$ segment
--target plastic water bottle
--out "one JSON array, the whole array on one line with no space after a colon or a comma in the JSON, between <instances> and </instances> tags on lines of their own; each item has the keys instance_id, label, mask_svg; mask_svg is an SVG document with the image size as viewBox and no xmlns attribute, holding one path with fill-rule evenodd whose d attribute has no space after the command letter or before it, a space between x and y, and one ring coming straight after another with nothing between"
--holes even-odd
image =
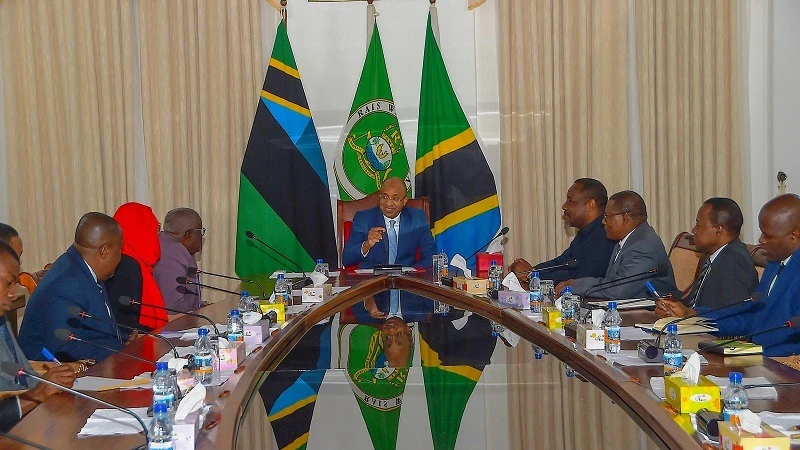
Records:
<instances>
[{"instance_id":1,"label":"plastic water bottle","mask_svg":"<svg viewBox=\"0 0 800 450\"><path fill-rule=\"evenodd\" d=\"M574 378L576 374L575 370L565 363L562 363L564 368L565 368L565 374L567 378Z\"/></svg>"},{"instance_id":2,"label":"plastic water bottle","mask_svg":"<svg viewBox=\"0 0 800 450\"><path fill-rule=\"evenodd\" d=\"M155 403L153 408L154 416L149 425L148 432L150 439L148 446L148 450L173 450L173 425L168 412L167 403L159 401Z\"/></svg>"},{"instance_id":3,"label":"plastic water bottle","mask_svg":"<svg viewBox=\"0 0 800 450\"><path fill-rule=\"evenodd\" d=\"M286 306L291 306L291 295L290 288L287 281L285 278L283 273L278 273L277 278L275 285L274 291L275 297L275 303L282 302Z\"/></svg>"},{"instance_id":4,"label":"plastic water bottle","mask_svg":"<svg viewBox=\"0 0 800 450\"><path fill-rule=\"evenodd\" d=\"M209 330L206 328L200 328L198 331L198 338L195 344L195 351L194 360L195 368L194 375L196 384L200 383L204 385L211 385L214 371L213 351L210 340L208 336Z\"/></svg>"},{"instance_id":5,"label":"plastic water bottle","mask_svg":"<svg viewBox=\"0 0 800 450\"><path fill-rule=\"evenodd\" d=\"M316 260L316 265L314 271L322 274L326 276L327 277L329 277L329 268L328 264L323 261L324 260L320 258Z\"/></svg>"},{"instance_id":6,"label":"plastic water bottle","mask_svg":"<svg viewBox=\"0 0 800 450\"><path fill-rule=\"evenodd\" d=\"M228 319L227 332L227 338L229 342L244 342L243 326L243 322L242 318L238 309L232 310Z\"/></svg>"},{"instance_id":7,"label":"plastic water bottle","mask_svg":"<svg viewBox=\"0 0 800 450\"><path fill-rule=\"evenodd\" d=\"M496 292L501 290L502 276L502 267L497 266L496 261L491 261L491 263L488 275L489 275L489 283L487 295L491 298L496 298Z\"/></svg>"},{"instance_id":8,"label":"plastic water bottle","mask_svg":"<svg viewBox=\"0 0 800 450\"><path fill-rule=\"evenodd\" d=\"M164 402L167 406L168 411L173 412L176 405L175 398L175 394L173 382L170 376L169 370L167 362L157 362L155 375L153 379L153 403L154 405L159 402Z\"/></svg>"},{"instance_id":9,"label":"plastic water bottle","mask_svg":"<svg viewBox=\"0 0 800 450\"><path fill-rule=\"evenodd\" d=\"M621 334L620 330L621 318L619 313L616 308L616 302L608 302L608 309L605 314L603 322L605 330L605 352L614 354L619 353L621 348Z\"/></svg>"},{"instance_id":10,"label":"plastic water bottle","mask_svg":"<svg viewBox=\"0 0 800 450\"><path fill-rule=\"evenodd\" d=\"M668 376L681 370L683 354L682 353L682 342L680 337L678 334L678 324L669 324L667 327L667 334L664 343L664 350L663 354L664 360L664 376Z\"/></svg>"},{"instance_id":11,"label":"plastic water bottle","mask_svg":"<svg viewBox=\"0 0 800 450\"><path fill-rule=\"evenodd\" d=\"M742 410L746 409L748 402L748 396L742 384L742 373L738 372L729 372L729 386L724 390L722 398L723 406L723 416L725 421L731 421L733 416L738 417Z\"/></svg>"},{"instance_id":12,"label":"plastic water bottle","mask_svg":"<svg viewBox=\"0 0 800 450\"><path fill-rule=\"evenodd\" d=\"M249 291L242 291L240 297L237 307L239 311L243 313L251 311L250 301L251 302Z\"/></svg>"},{"instance_id":13,"label":"plastic water bottle","mask_svg":"<svg viewBox=\"0 0 800 450\"><path fill-rule=\"evenodd\" d=\"M576 313L577 299L572 295L571 287L568 286L563 289L562 294L562 324L566 326L575 322Z\"/></svg>"},{"instance_id":14,"label":"plastic water bottle","mask_svg":"<svg viewBox=\"0 0 800 450\"><path fill-rule=\"evenodd\" d=\"M543 359L543 355L545 354L544 350L540 347L534 344L531 344L534 351L535 359L539 360Z\"/></svg>"},{"instance_id":15,"label":"plastic water bottle","mask_svg":"<svg viewBox=\"0 0 800 450\"><path fill-rule=\"evenodd\" d=\"M533 271L530 278L529 283L529 292L530 308L532 312L537 313L541 313L543 305L543 297L542 293L541 284L538 271Z\"/></svg>"}]
</instances>

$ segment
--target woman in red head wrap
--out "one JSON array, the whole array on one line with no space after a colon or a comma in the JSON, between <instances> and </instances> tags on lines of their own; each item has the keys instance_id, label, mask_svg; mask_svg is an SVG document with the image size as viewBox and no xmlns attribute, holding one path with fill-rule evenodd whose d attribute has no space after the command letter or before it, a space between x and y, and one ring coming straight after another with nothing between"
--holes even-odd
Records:
<instances>
[{"instance_id":1,"label":"woman in red head wrap","mask_svg":"<svg viewBox=\"0 0 800 450\"><path fill-rule=\"evenodd\" d=\"M113 306L116 321L121 324L147 330L158 328L167 323L168 319L165 310L150 307L147 305L164 306L163 298L153 275L153 268L160 258L161 253L158 235L160 228L160 224L149 206L134 202L129 202L120 206L113 217L121 226L123 233L122 259L114 275L106 283L110 302ZM121 305L118 300L123 295L142 302L141 309L133 305L125 306Z\"/></svg>"}]
</instances>

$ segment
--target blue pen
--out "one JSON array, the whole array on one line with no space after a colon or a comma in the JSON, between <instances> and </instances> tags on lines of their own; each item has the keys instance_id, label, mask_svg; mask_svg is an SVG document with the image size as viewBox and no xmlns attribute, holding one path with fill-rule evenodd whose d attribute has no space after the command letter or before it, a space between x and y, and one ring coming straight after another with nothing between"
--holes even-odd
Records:
<instances>
[{"instance_id":1,"label":"blue pen","mask_svg":"<svg viewBox=\"0 0 800 450\"><path fill-rule=\"evenodd\" d=\"M647 280L646 282L646 286L648 290L651 294L652 295L657 298L660 298L661 296L656 290L650 281L651 280Z\"/></svg>"},{"instance_id":2,"label":"blue pen","mask_svg":"<svg viewBox=\"0 0 800 450\"><path fill-rule=\"evenodd\" d=\"M48 360L55 363L60 366L62 363L47 349L43 347L41 352L44 357Z\"/></svg>"}]
</instances>

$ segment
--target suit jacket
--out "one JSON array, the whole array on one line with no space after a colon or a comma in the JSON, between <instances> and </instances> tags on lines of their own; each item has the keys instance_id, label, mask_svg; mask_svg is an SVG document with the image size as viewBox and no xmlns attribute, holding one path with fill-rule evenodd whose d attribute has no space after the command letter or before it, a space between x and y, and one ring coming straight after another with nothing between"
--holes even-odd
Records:
<instances>
[{"instance_id":1,"label":"suit jacket","mask_svg":"<svg viewBox=\"0 0 800 450\"><path fill-rule=\"evenodd\" d=\"M778 273L780 263L770 263L766 267L756 291L769 294L763 302L749 302L740 306L712 313L701 308L696 309L700 315L717 320L718 336L742 336L781 325L791 318L800 314L800 255L800 250L796 250L777 278L771 292L769 292L769 286ZM800 332L789 327L753 336L751 341L763 346L765 356L787 356L800 353Z\"/></svg>"},{"instance_id":2,"label":"suit jacket","mask_svg":"<svg viewBox=\"0 0 800 450\"><path fill-rule=\"evenodd\" d=\"M428 222L423 211L418 208L403 208L400 218L398 242L398 252L395 263L405 266L428 267L432 266L432 258L435 251L435 245ZM361 245L366 240L370 229L377 226L385 227L384 217L378 206L356 213L353 219L351 233L343 249L342 264L347 267L358 263L359 268L370 268L388 263L388 241L387 237L372 247L365 257L361 255ZM406 322L411 322L425 320L432 311L432 301L406 292L401 292L400 301L401 315ZM363 323L371 323L382 322L371 317L361 303L353 305L352 312ZM389 312L389 292L384 292L375 296L376 306L383 312ZM421 260L415 259L419 248Z\"/></svg>"},{"instance_id":3,"label":"suit jacket","mask_svg":"<svg viewBox=\"0 0 800 450\"><path fill-rule=\"evenodd\" d=\"M69 317L68 310L69 306L76 306L94 317L114 322L114 318L111 312L105 287L102 282L96 283L86 263L75 248L71 247L56 260L28 301L18 340L20 346L29 359L36 359L41 353L42 347L46 347L61 361L74 361L80 359L94 359L98 362L110 355L111 351L77 341L60 341L54 334L55 330L62 328L74 333L76 337L117 350L124 346L116 325L88 319L84 321Z\"/></svg>"},{"instance_id":4,"label":"suit jacket","mask_svg":"<svg viewBox=\"0 0 800 450\"><path fill-rule=\"evenodd\" d=\"M7 432L21 420L21 413L18 402L18 398L15 396L10 396L0 401L0 431Z\"/></svg>"},{"instance_id":5,"label":"suit jacket","mask_svg":"<svg viewBox=\"0 0 800 450\"><path fill-rule=\"evenodd\" d=\"M0 326L5 327L12 339L14 346L13 350L9 348L3 339L0 339L0 362L4 362L9 361L14 362L16 357L16 361L27 370L33 371L30 363L16 341L12 332L12 329L5 317L0 317ZM12 380L4 376L0 376L0 391L13 391L27 388L18 384ZM33 387L39 382L27 376L26 381L29 388ZM38 360L43 360L44 356L39 356Z\"/></svg>"},{"instance_id":6,"label":"suit jacket","mask_svg":"<svg viewBox=\"0 0 800 450\"><path fill-rule=\"evenodd\" d=\"M752 257L746 247L740 240L736 239L726 245L713 261L698 292L695 306L712 309L720 308L743 300L752 295L758 285L759 281ZM686 301L691 302L692 298Z\"/></svg>"},{"instance_id":7,"label":"suit jacket","mask_svg":"<svg viewBox=\"0 0 800 450\"><path fill-rule=\"evenodd\" d=\"M588 292L590 297L621 299L644 297L648 295L645 283L648 279L660 294L677 292L673 271L662 241L651 226L645 221L633 230L615 260L611 259L605 277L601 278L589 277L574 280L571 291L578 295L584 295ZM641 273L657 267L657 272L648 276L643 276L627 283L594 289L598 284L608 282Z\"/></svg>"},{"instance_id":8,"label":"suit jacket","mask_svg":"<svg viewBox=\"0 0 800 450\"><path fill-rule=\"evenodd\" d=\"M559 256L551 260L539 263L535 267L549 267L566 263L573 258L579 263L574 268L543 271L539 274L541 279L552 280L556 284L566 280L587 277L603 277L607 270L612 252L617 242L607 238L602 221L602 215L585 227L579 230L567 249Z\"/></svg>"}]
</instances>

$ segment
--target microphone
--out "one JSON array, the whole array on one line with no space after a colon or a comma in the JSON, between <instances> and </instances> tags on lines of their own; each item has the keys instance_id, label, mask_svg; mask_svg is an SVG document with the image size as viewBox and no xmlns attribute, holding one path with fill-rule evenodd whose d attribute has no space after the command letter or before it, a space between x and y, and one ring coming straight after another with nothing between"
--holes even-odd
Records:
<instances>
[{"instance_id":1,"label":"microphone","mask_svg":"<svg viewBox=\"0 0 800 450\"><path fill-rule=\"evenodd\" d=\"M186 277L177 277L176 282L182 285L194 285L209 289L223 292L236 295L241 295L241 293L239 292L229 290L208 285L193 281Z\"/></svg>"},{"instance_id":2,"label":"microphone","mask_svg":"<svg viewBox=\"0 0 800 450\"><path fill-rule=\"evenodd\" d=\"M468 261L473 257L485 247L487 246L496 239L501 236L502 236L506 235L509 231L509 227L506 226L501 229L494 237L479 247L476 251L472 253L469 257L465 258L465 261Z\"/></svg>"},{"instance_id":3,"label":"microphone","mask_svg":"<svg viewBox=\"0 0 800 450\"><path fill-rule=\"evenodd\" d=\"M289 258L282 253L271 246L262 240L251 231L247 230L245 233L248 238L256 241L271 250L275 253L283 258L284 260L289 262L291 266L302 273L303 279L299 280L292 284L292 289L296 289L295 285L298 285L297 290L314 283L307 275L300 265L293 260Z\"/></svg>"},{"instance_id":4,"label":"microphone","mask_svg":"<svg viewBox=\"0 0 800 450\"><path fill-rule=\"evenodd\" d=\"M703 351L707 351L721 347L723 347L734 342L751 338L754 336L762 334L784 328L800 328L800 315L792 317L781 325L758 331L745 335L741 337L717 343L713 343L713 341L702 341L698 343L698 352ZM714 353L719 353L719 351L711 351Z\"/></svg>"},{"instance_id":5,"label":"microphone","mask_svg":"<svg viewBox=\"0 0 800 450\"><path fill-rule=\"evenodd\" d=\"M214 276L222 278L240 281L246 283L251 283L255 285L260 289L261 293L261 298L265 298L265 291L262 285L251 279L243 279L238 277L221 274L214 273L206 271L202 271L195 267L187 267L187 277L194 277L198 274L205 274L210 276Z\"/></svg>"},{"instance_id":6,"label":"microphone","mask_svg":"<svg viewBox=\"0 0 800 450\"><path fill-rule=\"evenodd\" d=\"M60 385L44 378L35 373L28 371L24 368L10 361L5 361L0 364L0 371L9 376L14 377L19 377L23 375L34 379L40 382L82 398L122 412L135 418L142 428L144 432L146 443L149 444L150 440L148 429L140 417L127 408L121 407L99 399L88 395L74 389Z\"/></svg>"},{"instance_id":7,"label":"microphone","mask_svg":"<svg viewBox=\"0 0 800 450\"><path fill-rule=\"evenodd\" d=\"M216 335L221 335L219 331L216 326L216 323L208 317L204 315L196 313L183 311L162 306L151 305L147 305L147 306L158 309L163 309L163 310L175 313L180 313L203 319L209 322L215 331ZM143 304L139 301L134 300L128 296L121 296L117 299L119 303L126 306L131 304L136 305L141 305Z\"/></svg>"},{"instance_id":8,"label":"microphone","mask_svg":"<svg viewBox=\"0 0 800 450\"><path fill-rule=\"evenodd\" d=\"M115 325L122 328L133 331L137 331L138 333L162 340L168 344L172 349L175 358L180 358L179 354L175 346L166 338L160 335L151 333L137 328L96 317L93 316L82 310L76 306L70 306L68 309L68 316L79 319L88 318L101 322Z\"/></svg>"},{"instance_id":9,"label":"microphone","mask_svg":"<svg viewBox=\"0 0 800 450\"><path fill-rule=\"evenodd\" d=\"M0 430L0 437L5 437L9 439L40 450L53 450L49 447L47 447L40 444L35 443L26 439L10 434Z\"/></svg>"},{"instance_id":10,"label":"microphone","mask_svg":"<svg viewBox=\"0 0 800 450\"><path fill-rule=\"evenodd\" d=\"M584 293L583 298L589 297L589 293L595 291L600 288L611 286L616 286L621 285L628 284L635 281L640 281L639 277L648 277L654 274L658 273L658 269L659 268L655 267L645 271L613 280L603 282L591 287Z\"/></svg>"},{"instance_id":11,"label":"microphone","mask_svg":"<svg viewBox=\"0 0 800 450\"><path fill-rule=\"evenodd\" d=\"M652 340L648 339L640 340L637 346L640 359L646 362L657 362L663 359L663 350L660 345L660 341L668 325L672 324L676 324L695 316L688 316L690 317L677 318L666 323L659 331L656 339ZM745 299L720 307L712 309L708 313L716 312L722 310L735 307L748 302L760 302L767 296L761 292L757 292Z\"/></svg>"},{"instance_id":12,"label":"microphone","mask_svg":"<svg viewBox=\"0 0 800 450\"><path fill-rule=\"evenodd\" d=\"M54 331L55 337L61 341L67 342L72 341L76 341L84 343L110 351L116 354L120 354L149 364L156 365L156 362L142 358L141 357L124 352L90 341L82 339L76 336L68 330L63 328L59 328Z\"/></svg>"},{"instance_id":13,"label":"microphone","mask_svg":"<svg viewBox=\"0 0 800 450\"><path fill-rule=\"evenodd\" d=\"M526 271L518 272L516 273L523 274L528 274L537 271L541 272L564 268L571 269L575 269L578 265L578 261L575 259L571 259L566 262L561 264L554 265L542 267L534 267L531 269Z\"/></svg>"}]
</instances>

